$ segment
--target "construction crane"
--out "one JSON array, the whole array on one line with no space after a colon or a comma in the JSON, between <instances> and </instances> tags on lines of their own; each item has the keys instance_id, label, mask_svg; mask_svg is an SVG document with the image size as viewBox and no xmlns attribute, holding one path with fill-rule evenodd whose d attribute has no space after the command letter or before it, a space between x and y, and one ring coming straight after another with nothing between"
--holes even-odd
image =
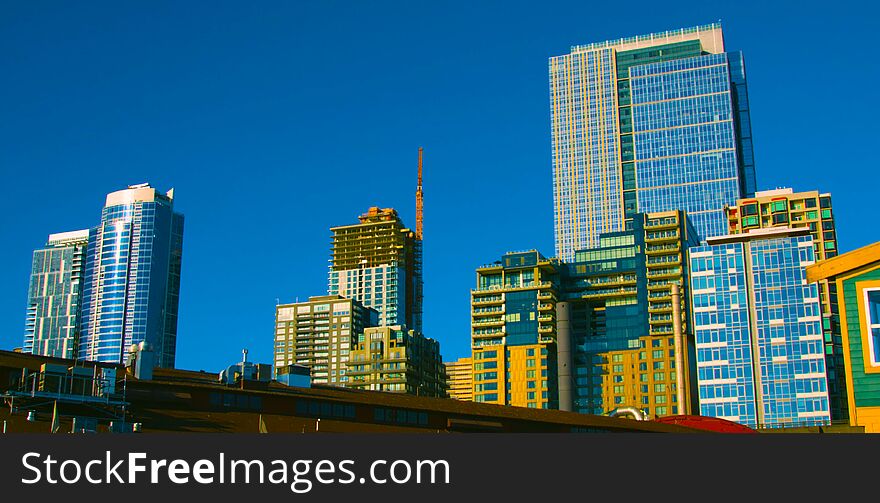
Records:
<instances>
[{"instance_id":1,"label":"construction crane","mask_svg":"<svg viewBox=\"0 0 880 503\"><path fill-rule=\"evenodd\" d=\"M422 179L423 153L423 148L419 146L418 155L418 181L416 193L416 238L421 241L423 236L423 202Z\"/></svg>"}]
</instances>

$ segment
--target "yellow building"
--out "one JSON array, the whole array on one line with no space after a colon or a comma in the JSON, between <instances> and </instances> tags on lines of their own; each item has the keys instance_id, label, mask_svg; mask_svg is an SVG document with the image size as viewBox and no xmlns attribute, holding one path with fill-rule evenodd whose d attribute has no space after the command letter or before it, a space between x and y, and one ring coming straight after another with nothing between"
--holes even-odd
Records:
<instances>
[{"instance_id":1,"label":"yellow building","mask_svg":"<svg viewBox=\"0 0 880 503\"><path fill-rule=\"evenodd\" d=\"M826 281L833 283L838 293L837 304L840 316L843 353L845 365L849 423L854 426L860 426L870 433L880 433L880 242L819 262L807 268L807 280L811 282Z\"/></svg>"},{"instance_id":2,"label":"yellow building","mask_svg":"<svg viewBox=\"0 0 880 503\"><path fill-rule=\"evenodd\" d=\"M477 268L477 288L473 289L471 298L473 369L473 401L536 408L558 408L556 349L556 311L558 272L558 260L544 258L539 252L533 251L508 253L497 263Z\"/></svg>"},{"instance_id":3,"label":"yellow building","mask_svg":"<svg viewBox=\"0 0 880 503\"><path fill-rule=\"evenodd\" d=\"M420 396L445 397L445 379L443 375L443 367L438 342L406 327L397 325L366 328L351 351L351 356L347 365L347 374L349 381L345 386L357 389L407 393Z\"/></svg>"},{"instance_id":4,"label":"yellow building","mask_svg":"<svg viewBox=\"0 0 880 503\"><path fill-rule=\"evenodd\" d=\"M447 386L447 392L450 398L465 401L473 401L472 358L465 357L457 360L458 361L444 363L446 372Z\"/></svg>"}]
</instances>

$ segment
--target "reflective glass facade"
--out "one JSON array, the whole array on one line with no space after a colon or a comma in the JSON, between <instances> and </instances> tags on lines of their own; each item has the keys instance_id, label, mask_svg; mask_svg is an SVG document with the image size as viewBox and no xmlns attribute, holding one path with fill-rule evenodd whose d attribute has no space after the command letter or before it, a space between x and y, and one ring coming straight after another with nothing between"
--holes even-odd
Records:
<instances>
[{"instance_id":1,"label":"reflective glass facade","mask_svg":"<svg viewBox=\"0 0 880 503\"><path fill-rule=\"evenodd\" d=\"M173 367L176 349L177 319L182 249L183 215L173 212L173 191L164 196L148 186L133 186L128 189L108 195L100 225L94 229L89 242L90 251L84 279L82 335L79 346L79 357L89 360L121 363L130 345L147 342L155 353L158 367Z\"/></svg>"},{"instance_id":2,"label":"reflective glass facade","mask_svg":"<svg viewBox=\"0 0 880 503\"><path fill-rule=\"evenodd\" d=\"M737 148L734 106L732 100L729 55L722 53L638 66L630 68L638 210L646 212L681 209L686 211L699 235L703 238L727 233L726 205L733 204L742 194L742 180Z\"/></svg>"},{"instance_id":3,"label":"reflective glass facade","mask_svg":"<svg viewBox=\"0 0 880 503\"><path fill-rule=\"evenodd\" d=\"M82 275L88 246L89 230L84 230L50 235L46 247L34 251L29 286L23 352L47 356L72 359L76 358L77 342L80 330Z\"/></svg>"},{"instance_id":4,"label":"reflective glass facade","mask_svg":"<svg viewBox=\"0 0 880 503\"><path fill-rule=\"evenodd\" d=\"M723 207L755 192L755 178L744 64L741 53L725 53L720 24L574 47L571 53L549 59L556 256L567 262L573 261L575 251L598 246L599 234L629 229L634 214L686 209L700 238L725 233L727 227Z\"/></svg>"},{"instance_id":5,"label":"reflective glass facade","mask_svg":"<svg viewBox=\"0 0 880 503\"><path fill-rule=\"evenodd\" d=\"M692 298L697 357L700 414L732 420L754 427L776 427L826 424L830 419L818 286L807 282L805 268L815 262L812 238L806 231L783 231L775 234L747 238L731 236L710 240L709 244L691 249L690 255Z\"/></svg>"},{"instance_id":6,"label":"reflective glass facade","mask_svg":"<svg viewBox=\"0 0 880 503\"><path fill-rule=\"evenodd\" d=\"M671 291L673 283L681 286L682 331L689 334L690 326L684 297L687 293L687 263L685 259L688 248L696 245L696 233L683 211L633 215L632 230L601 235L598 247L577 251L575 261L564 266L562 279L563 299L570 304L573 394L573 410L580 413L603 414L623 406L634 406L654 417L684 413L677 401L677 385ZM690 390L694 381L693 348L684 347L684 394L690 409L697 405Z\"/></svg>"}]
</instances>

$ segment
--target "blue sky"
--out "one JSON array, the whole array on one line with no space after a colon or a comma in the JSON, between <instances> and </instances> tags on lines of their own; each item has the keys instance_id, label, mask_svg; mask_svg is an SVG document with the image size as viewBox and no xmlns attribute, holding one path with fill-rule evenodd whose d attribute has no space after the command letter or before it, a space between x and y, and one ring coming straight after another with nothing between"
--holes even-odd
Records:
<instances>
[{"instance_id":1,"label":"blue sky","mask_svg":"<svg viewBox=\"0 0 880 503\"><path fill-rule=\"evenodd\" d=\"M494 261L506 251L536 248L553 255L547 58L568 52L569 46L722 20L727 49L745 51L759 189L783 186L832 192L842 251L880 240L875 218L878 166L870 152L876 140L878 66L870 16L846 3L709 2L619 3L581 2L42 2L0 2L0 175L4 197L0 198L0 349L21 345L31 253L51 233L95 226L106 193L146 180L163 191L174 186L177 209L186 215L177 365L183 368L215 370L239 358L244 346L257 361L271 360L274 305L325 293L331 226L353 223L370 206L396 207L409 225L413 225L417 147L425 147L425 333L439 340L445 359L469 354L469 294L477 266Z\"/></svg>"}]
</instances>

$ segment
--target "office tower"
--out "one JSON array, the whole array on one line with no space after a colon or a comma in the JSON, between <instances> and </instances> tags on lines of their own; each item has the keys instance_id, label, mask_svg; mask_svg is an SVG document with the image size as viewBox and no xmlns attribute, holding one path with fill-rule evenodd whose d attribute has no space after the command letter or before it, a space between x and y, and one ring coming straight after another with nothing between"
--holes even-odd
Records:
<instances>
[{"instance_id":1,"label":"office tower","mask_svg":"<svg viewBox=\"0 0 880 503\"><path fill-rule=\"evenodd\" d=\"M473 401L472 358L464 357L452 362L448 362L444 363L446 378L448 396L453 399L465 401Z\"/></svg>"},{"instance_id":2,"label":"office tower","mask_svg":"<svg viewBox=\"0 0 880 503\"><path fill-rule=\"evenodd\" d=\"M812 236L816 261L834 257L838 254L836 228L832 211L831 195L816 191L794 192L790 187L772 190L756 192L753 198L737 200L736 205L727 209L727 214L730 234L739 234L761 229L783 227L808 228ZM822 278L817 282L822 306L826 365L832 419L846 420L848 411L846 377L839 317L837 307L837 292L835 283Z\"/></svg>"},{"instance_id":3,"label":"office tower","mask_svg":"<svg viewBox=\"0 0 880 503\"><path fill-rule=\"evenodd\" d=\"M600 234L625 230L635 214L685 209L700 238L727 233L724 207L754 193L755 179L743 54L725 51L720 24L703 26L572 47L571 53L549 59L555 236L556 255L565 262L573 261L575 251L597 246Z\"/></svg>"},{"instance_id":4,"label":"office tower","mask_svg":"<svg viewBox=\"0 0 880 503\"><path fill-rule=\"evenodd\" d=\"M558 408L556 327L555 323L558 288L559 263L554 259L547 259L536 251L506 253L498 262L477 268L477 286L471 293L472 321L473 392L475 401L534 408Z\"/></svg>"},{"instance_id":5,"label":"office tower","mask_svg":"<svg viewBox=\"0 0 880 503\"><path fill-rule=\"evenodd\" d=\"M807 282L830 281L838 293L838 304L842 330L848 402L848 419L850 425L862 427L869 433L880 433L880 243L876 243L819 262L807 268Z\"/></svg>"},{"instance_id":6,"label":"office tower","mask_svg":"<svg viewBox=\"0 0 880 503\"><path fill-rule=\"evenodd\" d=\"M88 261L84 277L82 331L79 346L79 358L102 362L123 362L130 345L146 342L156 354L156 366L174 368L176 346L184 216L173 209L173 188L163 195L148 184L139 184L108 194L100 223L90 236Z\"/></svg>"},{"instance_id":7,"label":"office tower","mask_svg":"<svg viewBox=\"0 0 880 503\"><path fill-rule=\"evenodd\" d=\"M34 251L28 296L23 352L46 356L75 359L80 328L82 291L82 274L88 248L89 230L80 230L49 235L46 246Z\"/></svg>"},{"instance_id":8,"label":"office tower","mask_svg":"<svg viewBox=\"0 0 880 503\"><path fill-rule=\"evenodd\" d=\"M366 328L358 337L357 343L352 350L347 373L349 380L346 386L357 389L406 393L420 396L445 397L445 378L438 342L404 326L396 325Z\"/></svg>"},{"instance_id":9,"label":"office tower","mask_svg":"<svg viewBox=\"0 0 880 503\"><path fill-rule=\"evenodd\" d=\"M346 367L351 351L367 327L375 326L378 322L378 313L374 309L365 307L358 301L334 295L310 297L307 302L276 305L274 364L276 371L294 363L310 367L312 382L317 384L344 385L349 381Z\"/></svg>"},{"instance_id":10,"label":"office tower","mask_svg":"<svg viewBox=\"0 0 880 503\"><path fill-rule=\"evenodd\" d=\"M815 252L809 230L781 228L710 238L707 244L690 249L693 317L696 341L700 414L739 422L752 427L779 427L824 424L830 419L818 285L807 281L805 268L814 263Z\"/></svg>"},{"instance_id":11,"label":"office tower","mask_svg":"<svg viewBox=\"0 0 880 503\"><path fill-rule=\"evenodd\" d=\"M572 410L583 413L602 414L621 407L637 407L651 416L685 414L696 408L695 381L692 332L686 301L688 270L686 256L688 248L697 244L695 231L683 211L635 214L631 230L601 234L598 247L576 252L574 261L564 266L562 282L564 305L568 311L564 316L569 321L572 361L573 399ZM681 334L676 343L674 325L673 285L678 285ZM678 380L682 381L682 399L686 405L683 409L678 402ZM683 372L677 376L676 356L680 357Z\"/></svg>"},{"instance_id":12,"label":"office tower","mask_svg":"<svg viewBox=\"0 0 880 503\"><path fill-rule=\"evenodd\" d=\"M422 321L422 306L420 293L422 288L421 241L412 230L406 228L394 209L371 207L367 213L360 215L358 224L333 227L332 248L328 293L354 299L379 311L379 325L404 325L421 333Z\"/></svg>"}]
</instances>

